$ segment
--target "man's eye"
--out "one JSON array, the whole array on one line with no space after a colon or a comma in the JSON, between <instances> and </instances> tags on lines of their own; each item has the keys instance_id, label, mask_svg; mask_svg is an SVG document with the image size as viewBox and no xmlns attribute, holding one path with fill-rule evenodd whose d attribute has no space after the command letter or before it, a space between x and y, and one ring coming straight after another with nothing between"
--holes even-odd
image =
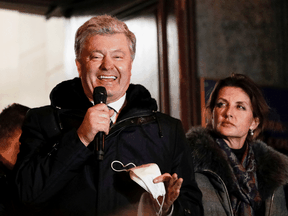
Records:
<instances>
[{"instance_id":1,"label":"man's eye","mask_svg":"<svg viewBox=\"0 0 288 216\"><path fill-rule=\"evenodd\" d=\"M95 55L91 56L91 59L102 59L103 57L98 55Z\"/></svg>"}]
</instances>

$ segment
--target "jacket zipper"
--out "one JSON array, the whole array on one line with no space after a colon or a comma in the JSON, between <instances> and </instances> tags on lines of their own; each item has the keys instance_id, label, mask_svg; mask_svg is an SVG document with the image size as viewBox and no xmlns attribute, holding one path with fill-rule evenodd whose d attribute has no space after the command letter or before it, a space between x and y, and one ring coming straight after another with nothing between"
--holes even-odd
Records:
<instances>
[{"instance_id":1,"label":"jacket zipper","mask_svg":"<svg viewBox=\"0 0 288 216\"><path fill-rule=\"evenodd\" d=\"M272 197L271 196L271 201L270 205L269 212L268 216L272 215L271 214L272 206L274 199L275 192L274 190Z\"/></svg>"},{"instance_id":2,"label":"jacket zipper","mask_svg":"<svg viewBox=\"0 0 288 216\"><path fill-rule=\"evenodd\" d=\"M226 194L227 196L227 198L229 206L230 211L232 216L234 216L233 210L229 196L228 190L224 182L219 175L214 172L210 170L203 170L203 172L208 172L214 175L220 182L223 186Z\"/></svg>"}]
</instances>

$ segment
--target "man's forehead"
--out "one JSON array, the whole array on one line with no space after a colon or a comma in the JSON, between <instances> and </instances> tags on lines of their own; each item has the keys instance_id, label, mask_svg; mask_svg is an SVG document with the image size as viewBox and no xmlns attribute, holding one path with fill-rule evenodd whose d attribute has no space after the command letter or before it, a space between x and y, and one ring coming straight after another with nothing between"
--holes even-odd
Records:
<instances>
[{"instance_id":1,"label":"man's forehead","mask_svg":"<svg viewBox=\"0 0 288 216\"><path fill-rule=\"evenodd\" d=\"M92 39L93 40L99 40L104 39L111 40L115 39L124 40L124 39L128 41L128 40L127 36L123 33L114 33L112 34L92 34L86 38L86 41L88 41Z\"/></svg>"},{"instance_id":2,"label":"man's forehead","mask_svg":"<svg viewBox=\"0 0 288 216\"><path fill-rule=\"evenodd\" d=\"M120 51L124 52L129 51L130 53L130 50L131 42L129 41L124 33L118 33L116 34L98 35L94 35L86 39L85 43L83 47L85 51L85 49L90 52L96 52L105 50L114 51L112 52Z\"/></svg>"},{"instance_id":3,"label":"man's forehead","mask_svg":"<svg viewBox=\"0 0 288 216\"><path fill-rule=\"evenodd\" d=\"M110 45L113 41L117 42L116 41L121 43L126 41L129 46L129 41L125 34L123 33L116 33L114 34L98 34L92 35L86 38L85 44L97 43L97 41L111 41Z\"/></svg>"}]
</instances>

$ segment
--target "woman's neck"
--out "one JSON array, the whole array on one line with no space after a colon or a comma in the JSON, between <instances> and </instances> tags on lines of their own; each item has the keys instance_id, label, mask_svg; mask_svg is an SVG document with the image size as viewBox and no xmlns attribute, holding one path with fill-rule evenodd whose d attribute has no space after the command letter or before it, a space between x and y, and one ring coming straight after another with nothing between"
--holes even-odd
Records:
<instances>
[{"instance_id":1,"label":"woman's neck","mask_svg":"<svg viewBox=\"0 0 288 216\"><path fill-rule=\"evenodd\" d=\"M241 149L231 149L231 150L235 155L239 161L240 162L242 162L243 156L245 152L247 147L247 144L246 141Z\"/></svg>"},{"instance_id":2,"label":"woman's neck","mask_svg":"<svg viewBox=\"0 0 288 216\"><path fill-rule=\"evenodd\" d=\"M237 138L233 137L223 137L223 139L226 143L231 149L240 149L244 146L246 138L247 137L240 137L242 138L235 137Z\"/></svg>"}]
</instances>

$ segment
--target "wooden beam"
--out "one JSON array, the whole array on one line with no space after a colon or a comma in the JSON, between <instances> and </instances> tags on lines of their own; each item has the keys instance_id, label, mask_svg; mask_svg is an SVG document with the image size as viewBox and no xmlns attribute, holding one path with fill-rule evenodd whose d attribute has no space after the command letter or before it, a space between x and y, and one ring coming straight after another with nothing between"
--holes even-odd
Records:
<instances>
[{"instance_id":1,"label":"wooden beam","mask_svg":"<svg viewBox=\"0 0 288 216\"><path fill-rule=\"evenodd\" d=\"M195 12L195 0L175 0L175 11L177 22L178 31L179 53L179 67L180 89L180 116L185 132L192 126L201 125L200 82L197 76L197 64L196 51Z\"/></svg>"},{"instance_id":2,"label":"wooden beam","mask_svg":"<svg viewBox=\"0 0 288 216\"><path fill-rule=\"evenodd\" d=\"M159 91L160 111L169 115L170 113L170 107L169 86L169 81L168 62L167 41L167 16L165 4L165 0L159 0L157 11L157 29L158 35L157 33L158 41L158 49L159 81Z\"/></svg>"},{"instance_id":3,"label":"wooden beam","mask_svg":"<svg viewBox=\"0 0 288 216\"><path fill-rule=\"evenodd\" d=\"M198 78L197 67L197 62L196 33L196 15L195 0L188 0L187 3L187 15L188 24L187 22L188 32L188 41L190 42L189 47L189 70L190 91L191 98L190 103L191 111L190 109L191 115L191 126L197 126L201 125L201 90L200 79Z\"/></svg>"}]
</instances>

